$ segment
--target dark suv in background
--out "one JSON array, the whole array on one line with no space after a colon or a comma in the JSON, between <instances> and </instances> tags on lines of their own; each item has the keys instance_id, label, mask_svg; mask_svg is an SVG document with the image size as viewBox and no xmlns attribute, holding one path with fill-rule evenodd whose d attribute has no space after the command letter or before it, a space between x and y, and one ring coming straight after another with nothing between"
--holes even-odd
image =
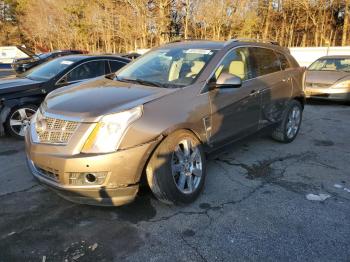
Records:
<instances>
[{"instance_id":1,"label":"dark suv in background","mask_svg":"<svg viewBox=\"0 0 350 262\"><path fill-rule=\"evenodd\" d=\"M236 40L226 42L194 41L172 43L152 50L120 70L114 79L102 78L70 87L58 89L49 94L33 119L26 133L26 148L29 169L37 179L65 198L75 202L99 205L120 205L128 203L134 199L138 191L141 177L145 176L152 191L157 198L167 203L188 203L196 199L203 187L206 174L206 154L227 143L244 137L266 127L273 128L272 137L287 144L295 139L300 128L304 103L303 81L304 72L286 49L275 44Z\"/></svg>"},{"instance_id":2,"label":"dark suv in background","mask_svg":"<svg viewBox=\"0 0 350 262\"><path fill-rule=\"evenodd\" d=\"M18 74L20 74L30 69L43 63L59 57L70 55L82 54L86 53L84 51L76 50L56 50L58 51L47 52L49 53L36 54L32 54L27 58L20 58L14 59L13 63L11 65L14 71Z\"/></svg>"}]
</instances>

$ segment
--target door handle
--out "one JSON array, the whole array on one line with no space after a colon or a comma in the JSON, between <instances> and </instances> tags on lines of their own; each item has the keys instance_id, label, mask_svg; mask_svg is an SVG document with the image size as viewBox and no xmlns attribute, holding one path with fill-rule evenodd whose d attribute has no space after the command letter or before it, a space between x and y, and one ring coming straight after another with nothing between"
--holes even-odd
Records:
<instances>
[{"instance_id":1,"label":"door handle","mask_svg":"<svg viewBox=\"0 0 350 262\"><path fill-rule=\"evenodd\" d=\"M250 95L251 96L253 96L258 94L261 92L258 90L251 90Z\"/></svg>"}]
</instances>

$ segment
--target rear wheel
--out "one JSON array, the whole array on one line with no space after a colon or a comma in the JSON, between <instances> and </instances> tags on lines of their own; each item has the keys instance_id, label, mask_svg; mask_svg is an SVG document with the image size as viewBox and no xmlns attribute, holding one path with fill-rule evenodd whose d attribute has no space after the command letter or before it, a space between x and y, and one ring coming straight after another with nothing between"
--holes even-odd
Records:
<instances>
[{"instance_id":1,"label":"rear wheel","mask_svg":"<svg viewBox=\"0 0 350 262\"><path fill-rule=\"evenodd\" d=\"M30 123L31 118L33 117L36 112L38 108L37 106L33 105L23 105L15 107L11 110L9 115L5 123L6 130L8 134L14 137L19 139L23 139L25 133L25 129Z\"/></svg>"},{"instance_id":2,"label":"rear wheel","mask_svg":"<svg viewBox=\"0 0 350 262\"><path fill-rule=\"evenodd\" d=\"M192 202L197 198L203 187L206 173L206 162L204 153L201 145L198 139L190 131L182 130L174 133L165 138L155 151L150 160L146 169L148 183L155 196L160 200L167 203L188 203Z\"/></svg>"},{"instance_id":3,"label":"rear wheel","mask_svg":"<svg viewBox=\"0 0 350 262\"><path fill-rule=\"evenodd\" d=\"M302 114L303 110L302 106L299 101L293 100L289 103L289 104L284 113L283 116L282 122L276 128L273 132L272 134L272 138L280 142L287 143L289 143L293 141L296 137L300 129L302 118Z\"/></svg>"}]
</instances>

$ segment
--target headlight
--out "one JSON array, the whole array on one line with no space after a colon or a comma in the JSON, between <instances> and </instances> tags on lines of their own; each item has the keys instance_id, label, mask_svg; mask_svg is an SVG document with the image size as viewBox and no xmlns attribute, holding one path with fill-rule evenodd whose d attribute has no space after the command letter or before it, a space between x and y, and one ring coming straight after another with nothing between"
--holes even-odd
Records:
<instances>
[{"instance_id":1,"label":"headlight","mask_svg":"<svg viewBox=\"0 0 350 262\"><path fill-rule=\"evenodd\" d=\"M334 85L332 88L350 88L350 80L346 80L346 81L341 82Z\"/></svg>"},{"instance_id":2,"label":"headlight","mask_svg":"<svg viewBox=\"0 0 350 262\"><path fill-rule=\"evenodd\" d=\"M140 106L129 110L114 114L107 115L102 118L91 133L84 146L82 152L85 153L108 153L113 152L117 150L125 133L125 132L129 125L141 117L142 113L142 106Z\"/></svg>"}]
</instances>

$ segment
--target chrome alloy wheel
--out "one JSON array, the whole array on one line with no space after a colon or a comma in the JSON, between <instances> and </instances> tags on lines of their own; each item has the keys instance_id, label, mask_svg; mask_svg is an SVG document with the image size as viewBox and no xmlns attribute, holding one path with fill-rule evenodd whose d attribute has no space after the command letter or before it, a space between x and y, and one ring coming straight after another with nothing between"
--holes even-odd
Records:
<instances>
[{"instance_id":1,"label":"chrome alloy wheel","mask_svg":"<svg viewBox=\"0 0 350 262\"><path fill-rule=\"evenodd\" d=\"M201 181L203 172L202 169L202 157L200 151L197 146L194 145L194 141L190 138L186 138L178 143L173 153L171 163L172 174L177 187L182 193L186 194L190 194L196 191Z\"/></svg>"},{"instance_id":2,"label":"chrome alloy wheel","mask_svg":"<svg viewBox=\"0 0 350 262\"><path fill-rule=\"evenodd\" d=\"M24 136L25 132L25 128L30 124L31 117L32 118L36 112L34 109L30 108L22 107L24 108L19 108L18 110L14 111L10 117L10 122L9 122L11 130L16 134L19 136Z\"/></svg>"},{"instance_id":3,"label":"chrome alloy wheel","mask_svg":"<svg viewBox=\"0 0 350 262\"><path fill-rule=\"evenodd\" d=\"M286 128L286 134L289 139L292 139L297 133L299 129L301 120L301 110L298 106L294 106L290 112L288 118L288 120Z\"/></svg>"}]
</instances>

